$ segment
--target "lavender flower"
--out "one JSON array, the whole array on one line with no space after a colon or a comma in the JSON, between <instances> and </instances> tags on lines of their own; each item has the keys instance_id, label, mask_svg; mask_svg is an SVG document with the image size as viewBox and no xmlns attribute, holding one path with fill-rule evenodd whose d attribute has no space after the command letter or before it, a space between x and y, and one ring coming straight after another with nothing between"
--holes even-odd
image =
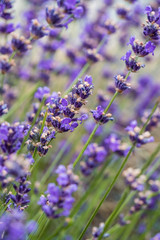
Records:
<instances>
[{"instance_id":1,"label":"lavender flower","mask_svg":"<svg viewBox=\"0 0 160 240\"><path fill-rule=\"evenodd\" d=\"M128 186L129 184L129 186L132 190L143 191L144 189L144 184L146 180L146 176L144 175L140 175L139 177L140 171L140 169L137 169L130 168L126 169L123 173L124 178L125 176L125 181Z\"/></svg>"},{"instance_id":2,"label":"lavender flower","mask_svg":"<svg viewBox=\"0 0 160 240\"><path fill-rule=\"evenodd\" d=\"M126 66L128 70L128 71L135 72L136 72L142 68L144 68L144 65L141 65L141 63L137 62L136 58L132 56L131 57L132 51L128 50L130 51L127 51L126 55L125 55L120 59L124 61L125 61Z\"/></svg>"},{"instance_id":3,"label":"lavender flower","mask_svg":"<svg viewBox=\"0 0 160 240\"><path fill-rule=\"evenodd\" d=\"M115 78L115 82L116 90L117 91L121 93L127 89L130 89L130 84L126 82L125 78L123 76L119 75L118 75L113 78Z\"/></svg>"},{"instance_id":4,"label":"lavender flower","mask_svg":"<svg viewBox=\"0 0 160 240\"><path fill-rule=\"evenodd\" d=\"M98 144L94 143L88 146L84 154L86 159L85 162L81 162L81 172L85 175L87 176L91 174L94 168L98 167L98 166L102 165L106 158L107 154L107 152L103 146L98 146Z\"/></svg>"},{"instance_id":5,"label":"lavender flower","mask_svg":"<svg viewBox=\"0 0 160 240\"><path fill-rule=\"evenodd\" d=\"M143 33L145 37L149 37L152 40L157 40L159 39L159 35L160 31L159 24L157 23L159 19L160 15L159 16L159 11L158 9L158 13L157 15L154 11L153 12L151 7L150 5L145 8L145 12L147 15L147 19L149 19L145 22L148 24L144 25L146 24L143 25L144 28Z\"/></svg>"},{"instance_id":6,"label":"lavender flower","mask_svg":"<svg viewBox=\"0 0 160 240\"><path fill-rule=\"evenodd\" d=\"M34 39L38 39L43 37L47 35L47 33L45 31L45 27L41 26L37 19L33 19L32 22L31 29L30 27L31 37Z\"/></svg>"},{"instance_id":7,"label":"lavender flower","mask_svg":"<svg viewBox=\"0 0 160 240\"><path fill-rule=\"evenodd\" d=\"M97 123L102 124L104 124L108 122L109 121L113 121L113 119L112 114L109 113L105 114L104 111L101 106L99 106L95 109L97 110L91 110L92 114L93 114L93 118L95 119Z\"/></svg>"},{"instance_id":8,"label":"lavender flower","mask_svg":"<svg viewBox=\"0 0 160 240\"><path fill-rule=\"evenodd\" d=\"M74 175L72 171L72 167L70 166L66 167L62 165L61 165L57 168L56 173L58 174L57 183L59 184L50 183L48 186L47 192L47 196L42 195L38 203L38 204L42 206L42 209L45 213L47 217L52 218L58 218L62 216L68 216L70 213L70 211L75 200L72 196L73 192L77 191L78 183L79 183L78 176Z\"/></svg>"},{"instance_id":9,"label":"lavender flower","mask_svg":"<svg viewBox=\"0 0 160 240\"><path fill-rule=\"evenodd\" d=\"M142 57L146 56L151 53L153 54L151 55L154 55L154 51L156 47L151 41L149 41L145 44L142 42L137 41L139 40L135 40L135 37L131 37L130 40L129 44L132 46L132 49L137 56Z\"/></svg>"},{"instance_id":10,"label":"lavender flower","mask_svg":"<svg viewBox=\"0 0 160 240\"><path fill-rule=\"evenodd\" d=\"M28 234L35 231L37 227L36 222L33 221L31 222L26 223L26 219L24 213L22 213L16 210L14 210L14 211L3 214L0 219L1 224L0 225L0 235L2 239L7 240L25 240ZM30 224L32 224L32 228L31 229Z\"/></svg>"},{"instance_id":11,"label":"lavender flower","mask_svg":"<svg viewBox=\"0 0 160 240\"><path fill-rule=\"evenodd\" d=\"M127 126L125 130L127 131L132 142L136 142L136 146L139 147L141 147L141 145L152 142L154 141L154 137L152 136L151 135L149 131L143 132L145 133L140 134L140 129L137 125L137 121L135 120L136 121L132 121L128 127Z\"/></svg>"},{"instance_id":12,"label":"lavender flower","mask_svg":"<svg viewBox=\"0 0 160 240\"><path fill-rule=\"evenodd\" d=\"M7 105L6 103L5 105L3 101L0 101L0 116L5 115L3 114L7 114L8 110Z\"/></svg>"},{"instance_id":13,"label":"lavender flower","mask_svg":"<svg viewBox=\"0 0 160 240\"><path fill-rule=\"evenodd\" d=\"M1 124L0 125L0 147L3 153L10 154L16 152L17 152L20 147L24 137L27 132L27 131L29 127L27 124L14 123L13 125L8 124L10 123L5 122Z\"/></svg>"}]
</instances>

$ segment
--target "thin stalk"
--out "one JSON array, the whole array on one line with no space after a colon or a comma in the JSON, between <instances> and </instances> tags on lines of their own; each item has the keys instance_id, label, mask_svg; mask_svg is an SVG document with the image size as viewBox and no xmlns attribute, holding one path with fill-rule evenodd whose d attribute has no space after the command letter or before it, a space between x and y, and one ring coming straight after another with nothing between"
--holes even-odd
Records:
<instances>
[{"instance_id":1,"label":"thin stalk","mask_svg":"<svg viewBox=\"0 0 160 240\"><path fill-rule=\"evenodd\" d=\"M73 164L73 168L75 168L75 167L80 160L84 152L88 146L95 134L97 129L98 129L99 125L98 123L97 123L89 137L82 150L81 151ZM109 103L105 110L104 109L104 113L108 113L107 112L114 101L118 94L118 91L116 91Z\"/></svg>"},{"instance_id":2,"label":"thin stalk","mask_svg":"<svg viewBox=\"0 0 160 240\"><path fill-rule=\"evenodd\" d=\"M16 51L13 51L10 57L9 56L9 61L11 61L14 57L16 55Z\"/></svg>"},{"instance_id":3,"label":"thin stalk","mask_svg":"<svg viewBox=\"0 0 160 240\"><path fill-rule=\"evenodd\" d=\"M30 127L28 133L27 131L27 135L25 136L21 145L21 147L18 151L17 154L20 154L21 153L26 142L32 129L36 122L39 115L41 111L43 106L44 106L45 98L44 98L41 103L39 108L36 114Z\"/></svg>"},{"instance_id":4,"label":"thin stalk","mask_svg":"<svg viewBox=\"0 0 160 240\"><path fill-rule=\"evenodd\" d=\"M93 213L84 229L80 235L79 240L81 240L87 230L89 226L93 220L102 204L109 194L114 186L123 169L127 162L132 152L136 145L136 142L134 142L127 155L121 165L117 173L108 189L106 191L103 197L97 207ZM158 105L158 102L156 102L151 112L151 113L147 119L140 132L140 134L142 134L151 118L155 111Z\"/></svg>"}]
</instances>

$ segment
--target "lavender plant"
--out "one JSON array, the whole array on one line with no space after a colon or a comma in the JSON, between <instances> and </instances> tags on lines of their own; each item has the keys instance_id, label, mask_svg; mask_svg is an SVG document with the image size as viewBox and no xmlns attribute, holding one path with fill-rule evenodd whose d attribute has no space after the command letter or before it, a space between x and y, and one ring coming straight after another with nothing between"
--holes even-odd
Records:
<instances>
[{"instance_id":1,"label":"lavender plant","mask_svg":"<svg viewBox=\"0 0 160 240\"><path fill-rule=\"evenodd\" d=\"M160 20L160 1L116 0L85 1L81 0L25 0L21 1L1 0L0 7L0 156L0 239L9 240L45 240L62 239L66 240L87 239L93 240L108 239L155 240L160 238L159 220L160 198L160 149L159 128L160 116L159 107L160 101L159 62Z\"/></svg>"}]
</instances>

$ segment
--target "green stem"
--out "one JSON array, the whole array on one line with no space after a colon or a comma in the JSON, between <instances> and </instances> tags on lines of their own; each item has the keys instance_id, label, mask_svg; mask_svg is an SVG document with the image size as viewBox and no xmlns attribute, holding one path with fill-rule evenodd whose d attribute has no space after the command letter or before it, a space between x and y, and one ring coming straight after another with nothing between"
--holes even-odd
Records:
<instances>
[{"instance_id":1,"label":"green stem","mask_svg":"<svg viewBox=\"0 0 160 240\"><path fill-rule=\"evenodd\" d=\"M16 51L13 51L10 57L9 56L9 61L11 61L14 57L16 55Z\"/></svg>"},{"instance_id":2,"label":"green stem","mask_svg":"<svg viewBox=\"0 0 160 240\"><path fill-rule=\"evenodd\" d=\"M73 164L73 168L75 167L80 160L84 152L88 146L95 134L97 129L98 129L99 125L98 123L97 123L89 137L82 150L81 151ZM109 103L105 110L104 109L104 113L108 113L107 112L114 101L118 94L118 91L116 91Z\"/></svg>"}]
</instances>

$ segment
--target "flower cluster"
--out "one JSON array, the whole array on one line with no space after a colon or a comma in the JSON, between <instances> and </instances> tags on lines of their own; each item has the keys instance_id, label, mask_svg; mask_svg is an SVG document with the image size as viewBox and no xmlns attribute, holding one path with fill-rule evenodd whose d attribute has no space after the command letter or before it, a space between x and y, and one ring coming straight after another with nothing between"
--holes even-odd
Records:
<instances>
[{"instance_id":1,"label":"flower cluster","mask_svg":"<svg viewBox=\"0 0 160 240\"><path fill-rule=\"evenodd\" d=\"M58 218L62 216L68 216L70 213L70 211L75 200L72 196L73 192L77 191L77 189L79 181L78 176L74 175L72 171L72 167L70 166L66 167L60 164L56 171L58 175L57 180L57 185L54 183L50 183L48 186L47 192L47 196L42 195L39 200L38 204L42 206L42 209L47 216L47 217L52 218Z\"/></svg>"},{"instance_id":2,"label":"flower cluster","mask_svg":"<svg viewBox=\"0 0 160 240\"><path fill-rule=\"evenodd\" d=\"M160 192L159 194L160 188L160 181L158 180L149 180L148 184L149 184L150 189L149 190L145 190L139 193L138 195L139 196L134 199L134 205L131 207L130 212L132 214L142 209L155 209L160 199Z\"/></svg>"},{"instance_id":3,"label":"flower cluster","mask_svg":"<svg viewBox=\"0 0 160 240\"><path fill-rule=\"evenodd\" d=\"M30 182L27 181L27 176L22 176L24 177L21 177L17 180L18 184L13 184L13 187L15 191L15 194L11 192L6 196L6 203L9 203L8 207L9 211L11 207L13 204L13 208L16 208L21 211L25 210L25 208L27 208L30 201L28 194L29 193L31 189L30 186Z\"/></svg>"},{"instance_id":4,"label":"flower cluster","mask_svg":"<svg viewBox=\"0 0 160 240\"><path fill-rule=\"evenodd\" d=\"M30 166L33 162L33 160L30 155L25 156L23 155L18 155L14 153L15 154L11 154L8 156L0 155L0 181L2 182L2 186L4 187L8 184L14 181L19 179L24 178L29 174L29 168Z\"/></svg>"},{"instance_id":5,"label":"flower cluster","mask_svg":"<svg viewBox=\"0 0 160 240\"><path fill-rule=\"evenodd\" d=\"M141 170L139 169L127 168L129 169L126 169L123 173L123 175L125 179L126 184L133 190L142 191L144 190L144 184L146 180L146 176L144 175L140 175Z\"/></svg>"},{"instance_id":6,"label":"flower cluster","mask_svg":"<svg viewBox=\"0 0 160 240\"><path fill-rule=\"evenodd\" d=\"M26 218L24 214L16 210L14 210L14 211L3 214L0 219L1 224L0 225L0 237L1 235L2 239L9 240L25 240L28 234L32 233L33 232L37 229L37 225L35 221L26 222Z\"/></svg>"},{"instance_id":7,"label":"flower cluster","mask_svg":"<svg viewBox=\"0 0 160 240\"><path fill-rule=\"evenodd\" d=\"M143 32L144 36L150 38L152 40L157 40L159 39L160 29L158 22L158 21L160 17L160 12L158 9L158 14L157 14L153 11L151 6L147 6L145 9L145 13L147 14L147 18L146 25L145 24L143 25L144 29Z\"/></svg>"},{"instance_id":8,"label":"flower cluster","mask_svg":"<svg viewBox=\"0 0 160 240\"><path fill-rule=\"evenodd\" d=\"M135 37L131 37L129 43L132 47L132 49L136 56L140 57L144 57L151 53L153 55L154 55L154 51L156 47L151 41L148 41L145 45L144 43L137 40L135 40Z\"/></svg>"},{"instance_id":9,"label":"flower cluster","mask_svg":"<svg viewBox=\"0 0 160 240\"><path fill-rule=\"evenodd\" d=\"M36 146L40 155L45 155L50 147L49 142L55 137L55 133L61 133L70 131L72 132L82 121L88 118L86 114L82 114L78 117L75 116L78 114L81 107L86 104L86 99L91 95L93 86L92 82L92 78L90 76L86 76L83 82L81 78L73 88L71 92L63 98L61 97L60 93L54 93L46 99L47 111L47 115L45 123L46 126L43 129L43 131L40 135L40 128L34 127L30 133L30 138L27 143L28 143L28 148L32 153ZM40 101L49 93L46 87L38 89L34 96L40 100Z\"/></svg>"},{"instance_id":10,"label":"flower cluster","mask_svg":"<svg viewBox=\"0 0 160 240\"><path fill-rule=\"evenodd\" d=\"M151 135L149 131L145 131L144 133L140 134L140 129L137 124L137 121L135 120L131 122L130 125L125 128L125 129L128 133L131 141L134 142L136 142L136 146L138 147L142 147L140 146L154 141L154 137L152 136Z\"/></svg>"},{"instance_id":11,"label":"flower cluster","mask_svg":"<svg viewBox=\"0 0 160 240\"><path fill-rule=\"evenodd\" d=\"M125 61L126 66L128 70L129 71L133 72L137 72L139 70L144 67L144 64L142 64L139 62L137 62L136 57L132 56L131 57L132 51L130 50L121 58L121 60Z\"/></svg>"},{"instance_id":12,"label":"flower cluster","mask_svg":"<svg viewBox=\"0 0 160 240\"><path fill-rule=\"evenodd\" d=\"M2 122L4 123L0 124L0 145L1 151L5 154L10 154L16 152L17 152L21 145L25 135L26 135L29 127L28 124L20 124L19 122L13 123L15 124L10 124L7 122Z\"/></svg>"},{"instance_id":13,"label":"flower cluster","mask_svg":"<svg viewBox=\"0 0 160 240\"><path fill-rule=\"evenodd\" d=\"M121 139L117 134L113 133L109 135L110 136L105 137L103 143L104 141L104 146L107 151L107 152L114 153L115 153L120 156L126 156L130 148L126 143L123 143Z\"/></svg>"},{"instance_id":14,"label":"flower cluster","mask_svg":"<svg viewBox=\"0 0 160 240\"><path fill-rule=\"evenodd\" d=\"M52 8L46 8L46 20L50 26L51 27L59 27L57 28L65 27L67 28L69 23L71 23L74 19L78 19L83 17L85 12L85 8L81 3L80 5L80 1L75 0L71 1L70 0L66 0L64 1L57 1L57 5L58 5L56 9Z\"/></svg>"},{"instance_id":15,"label":"flower cluster","mask_svg":"<svg viewBox=\"0 0 160 240\"><path fill-rule=\"evenodd\" d=\"M83 174L87 176L91 174L94 168L98 167L100 165L105 161L107 154L107 152L103 146L98 146L98 144L94 143L89 145L84 154L86 158L87 158L85 162L81 162L81 170Z\"/></svg>"},{"instance_id":16,"label":"flower cluster","mask_svg":"<svg viewBox=\"0 0 160 240\"><path fill-rule=\"evenodd\" d=\"M10 62L8 55L4 55L0 56L0 70L2 74L6 74L11 68L11 67L15 65L14 60L11 60Z\"/></svg>"}]
</instances>

